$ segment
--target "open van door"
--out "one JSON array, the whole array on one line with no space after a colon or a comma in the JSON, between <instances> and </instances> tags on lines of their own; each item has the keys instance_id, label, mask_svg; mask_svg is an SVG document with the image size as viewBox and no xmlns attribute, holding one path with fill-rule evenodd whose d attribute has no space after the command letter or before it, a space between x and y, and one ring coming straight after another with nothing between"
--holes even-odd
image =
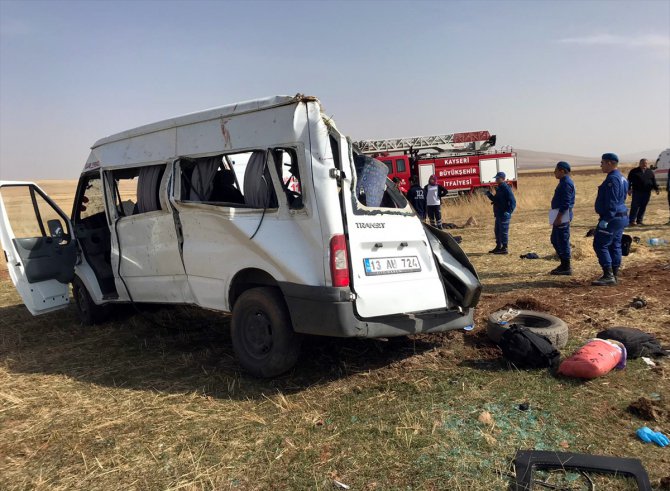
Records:
<instances>
[{"instance_id":1,"label":"open van door","mask_svg":"<svg viewBox=\"0 0 670 491\"><path fill-rule=\"evenodd\" d=\"M339 149L344 148L347 153L342 156L343 167L348 163L351 167L345 169L342 185L344 216L346 221L351 273L351 289L356 294L355 303L356 311L363 319L389 315L413 313L448 308L448 303L446 295L432 251L421 223L399 190L395 189L386 177L385 166L367 156L361 156L357 163L352 158L347 139L330 137L334 155L339 155ZM387 197L393 203L385 203ZM361 201L364 192L365 204ZM354 181L353 175L360 176Z\"/></svg>"},{"instance_id":2,"label":"open van door","mask_svg":"<svg viewBox=\"0 0 670 491\"><path fill-rule=\"evenodd\" d=\"M70 220L58 206L34 183L22 182L0 181L0 243L4 252L10 277L27 308L33 316L65 308L69 302L69 282L74 278L74 270L77 257L77 247Z\"/></svg>"}]
</instances>

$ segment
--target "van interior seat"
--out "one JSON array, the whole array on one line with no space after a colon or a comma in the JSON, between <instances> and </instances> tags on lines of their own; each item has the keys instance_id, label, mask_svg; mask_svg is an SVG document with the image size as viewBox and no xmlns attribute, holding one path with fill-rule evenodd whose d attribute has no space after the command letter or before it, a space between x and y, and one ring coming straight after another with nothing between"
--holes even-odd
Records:
<instances>
[{"instance_id":1,"label":"van interior seat","mask_svg":"<svg viewBox=\"0 0 670 491\"><path fill-rule=\"evenodd\" d=\"M239 189L235 185L235 178L234 171L225 168L219 170L215 176L213 190L209 201L219 202L241 204L246 204L243 196Z\"/></svg>"}]
</instances>

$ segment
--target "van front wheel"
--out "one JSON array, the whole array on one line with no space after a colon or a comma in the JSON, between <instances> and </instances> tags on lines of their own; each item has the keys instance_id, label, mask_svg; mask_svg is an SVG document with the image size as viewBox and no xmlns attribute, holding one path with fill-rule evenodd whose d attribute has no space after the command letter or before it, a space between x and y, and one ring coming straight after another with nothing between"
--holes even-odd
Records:
<instances>
[{"instance_id":1,"label":"van front wheel","mask_svg":"<svg viewBox=\"0 0 670 491\"><path fill-rule=\"evenodd\" d=\"M261 287L248 290L241 294L233 308L231 328L232 344L241 366L255 376L270 378L284 373L295 365L300 351L301 337L294 332L291 323L289 314L282 295L278 289L269 287Z\"/></svg>"},{"instance_id":2,"label":"van front wheel","mask_svg":"<svg viewBox=\"0 0 670 491\"><path fill-rule=\"evenodd\" d=\"M75 303L79 317L83 325L89 326L101 323L105 321L109 314L109 307L95 304L84 284L79 277L75 277L72 282L72 290Z\"/></svg>"}]
</instances>

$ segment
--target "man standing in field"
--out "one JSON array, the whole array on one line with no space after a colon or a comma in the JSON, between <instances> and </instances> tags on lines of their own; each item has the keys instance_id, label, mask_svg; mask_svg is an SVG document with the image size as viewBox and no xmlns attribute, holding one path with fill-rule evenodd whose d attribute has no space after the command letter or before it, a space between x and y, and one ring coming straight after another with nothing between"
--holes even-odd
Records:
<instances>
[{"instance_id":1,"label":"man standing in field","mask_svg":"<svg viewBox=\"0 0 670 491\"><path fill-rule=\"evenodd\" d=\"M431 225L437 227L438 229L442 229L441 205L441 198L448 194L447 190L442 185L437 184L436 175L430 175L429 182L424 188L424 194L426 201L426 211Z\"/></svg>"},{"instance_id":2,"label":"man standing in field","mask_svg":"<svg viewBox=\"0 0 670 491\"><path fill-rule=\"evenodd\" d=\"M426 201L425 197L424 190L419 184L417 176L412 176L410 180L411 186L407 193L407 198L421 220L424 221L426 217Z\"/></svg>"},{"instance_id":3,"label":"man standing in field","mask_svg":"<svg viewBox=\"0 0 670 491\"><path fill-rule=\"evenodd\" d=\"M571 168L568 162L563 161L559 161L556 165L554 172L554 177L560 181L555 190L551 203L552 210L557 210L556 216L552 225L551 242L561 262L559 266L551 271L550 274L555 275L572 275L571 262L570 229L570 223L573 217L573 209L575 202L575 186L570 176Z\"/></svg>"},{"instance_id":4,"label":"man standing in field","mask_svg":"<svg viewBox=\"0 0 670 491\"><path fill-rule=\"evenodd\" d=\"M508 246L509 226L512 214L516 206L516 201L513 193L509 185L505 182L506 176L504 172L498 172L495 176L495 180L497 184L495 195L492 193L493 187L486 194L493 204L493 208L495 221L494 231L496 240L496 247L488 253L497 254L508 254Z\"/></svg>"},{"instance_id":5,"label":"man standing in field","mask_svg":"<svg viewBox=\"0 0 670 491\"><path fill-rule=\"evenodd\" d=\"M647 159L641 159L638 166L630 171L628 177L629 186L628 195L632 194L632 198L629 219L629 226L644 225L643 221L645 212L650 199L652 188L658 195L660 191L656 181L654 172L648 168L648 163Z\"/></svg>"},{"instance_id":6,"label":"man standing in field","mask_svg":"<svg viewBox=\"0 0 670 491\"><path fill-rule=\"evenodd\" d=\"M604 274L592 283L592 285L599 286L615 285L622 258L621 242L624 229L629 221L625 201L628 191L628 182L618 169L619 158L615 153L604 153L601 159L601 172L608 174L603 182L599 187L594 207L599 216L599 220L594 237L593 246Z\"/></svg>"}]
</instances>

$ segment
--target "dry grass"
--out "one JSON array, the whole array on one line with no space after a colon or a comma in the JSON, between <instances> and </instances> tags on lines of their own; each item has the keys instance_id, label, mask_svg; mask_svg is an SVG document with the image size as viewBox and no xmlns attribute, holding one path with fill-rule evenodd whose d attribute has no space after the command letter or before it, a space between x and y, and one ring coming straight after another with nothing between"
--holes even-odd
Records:
<instances>
[{"instance_id":1,"label":"dry grass","mask_svg":"<svg viewBox=\"0 0 670 491\"><path fill-rule=\"evenodd\" d=\"M413 489L507 489L509 465L518 447L639 457L655 481L670 474L668 450L637 442L633 430L646 423L625 412L629 401L659 393L666 408L670 385L667 361L654 371L636 359L624 370L587 383L553 378L544 371L508 370L483 332L485 315L509 303L533 302L566 319L572 331L566 354L607 325L620 324L645 328L670 345L669 249L640 246L626 260L622 284L602 290L587 285L598 268L585 231L595 223L592 205L600 174L575 174L578 197L573 239L577 252L576 277L556 278L545 275L556 263L549 260L520 260L517 255L533 250L543 257L552 257L546 211L555 183L551 176L533 175L522 178L511 230L512 255L505 257L484 254L493 244L491 209L485 201L445 205L446 220L461 223L472 214L480 225L457 231L485 284L475 332L419 336L401 341L310 339L294 372L272 381L257 381L240 372L233 358L226 317L187 308L151 310L147 314L172 329L159 329L129 309L101 327L80 327L72 309L34 319L25 310L7 279L0 278L0 489L334 489L334 479L360 490ZM634 231L634 235L670 237L665 196L653 197L646 228ZM73 183L45 183L44 188L69 210ZM635 294L645 294L650 304L644 309L630 309L629 302ZM626 484L602 478L595 483L599 489L628 489ZM668 411L659 421L650 424L670 434ZM521 402L530 402L531 411L518 411Z\"/></svg>"}]
</instances>

